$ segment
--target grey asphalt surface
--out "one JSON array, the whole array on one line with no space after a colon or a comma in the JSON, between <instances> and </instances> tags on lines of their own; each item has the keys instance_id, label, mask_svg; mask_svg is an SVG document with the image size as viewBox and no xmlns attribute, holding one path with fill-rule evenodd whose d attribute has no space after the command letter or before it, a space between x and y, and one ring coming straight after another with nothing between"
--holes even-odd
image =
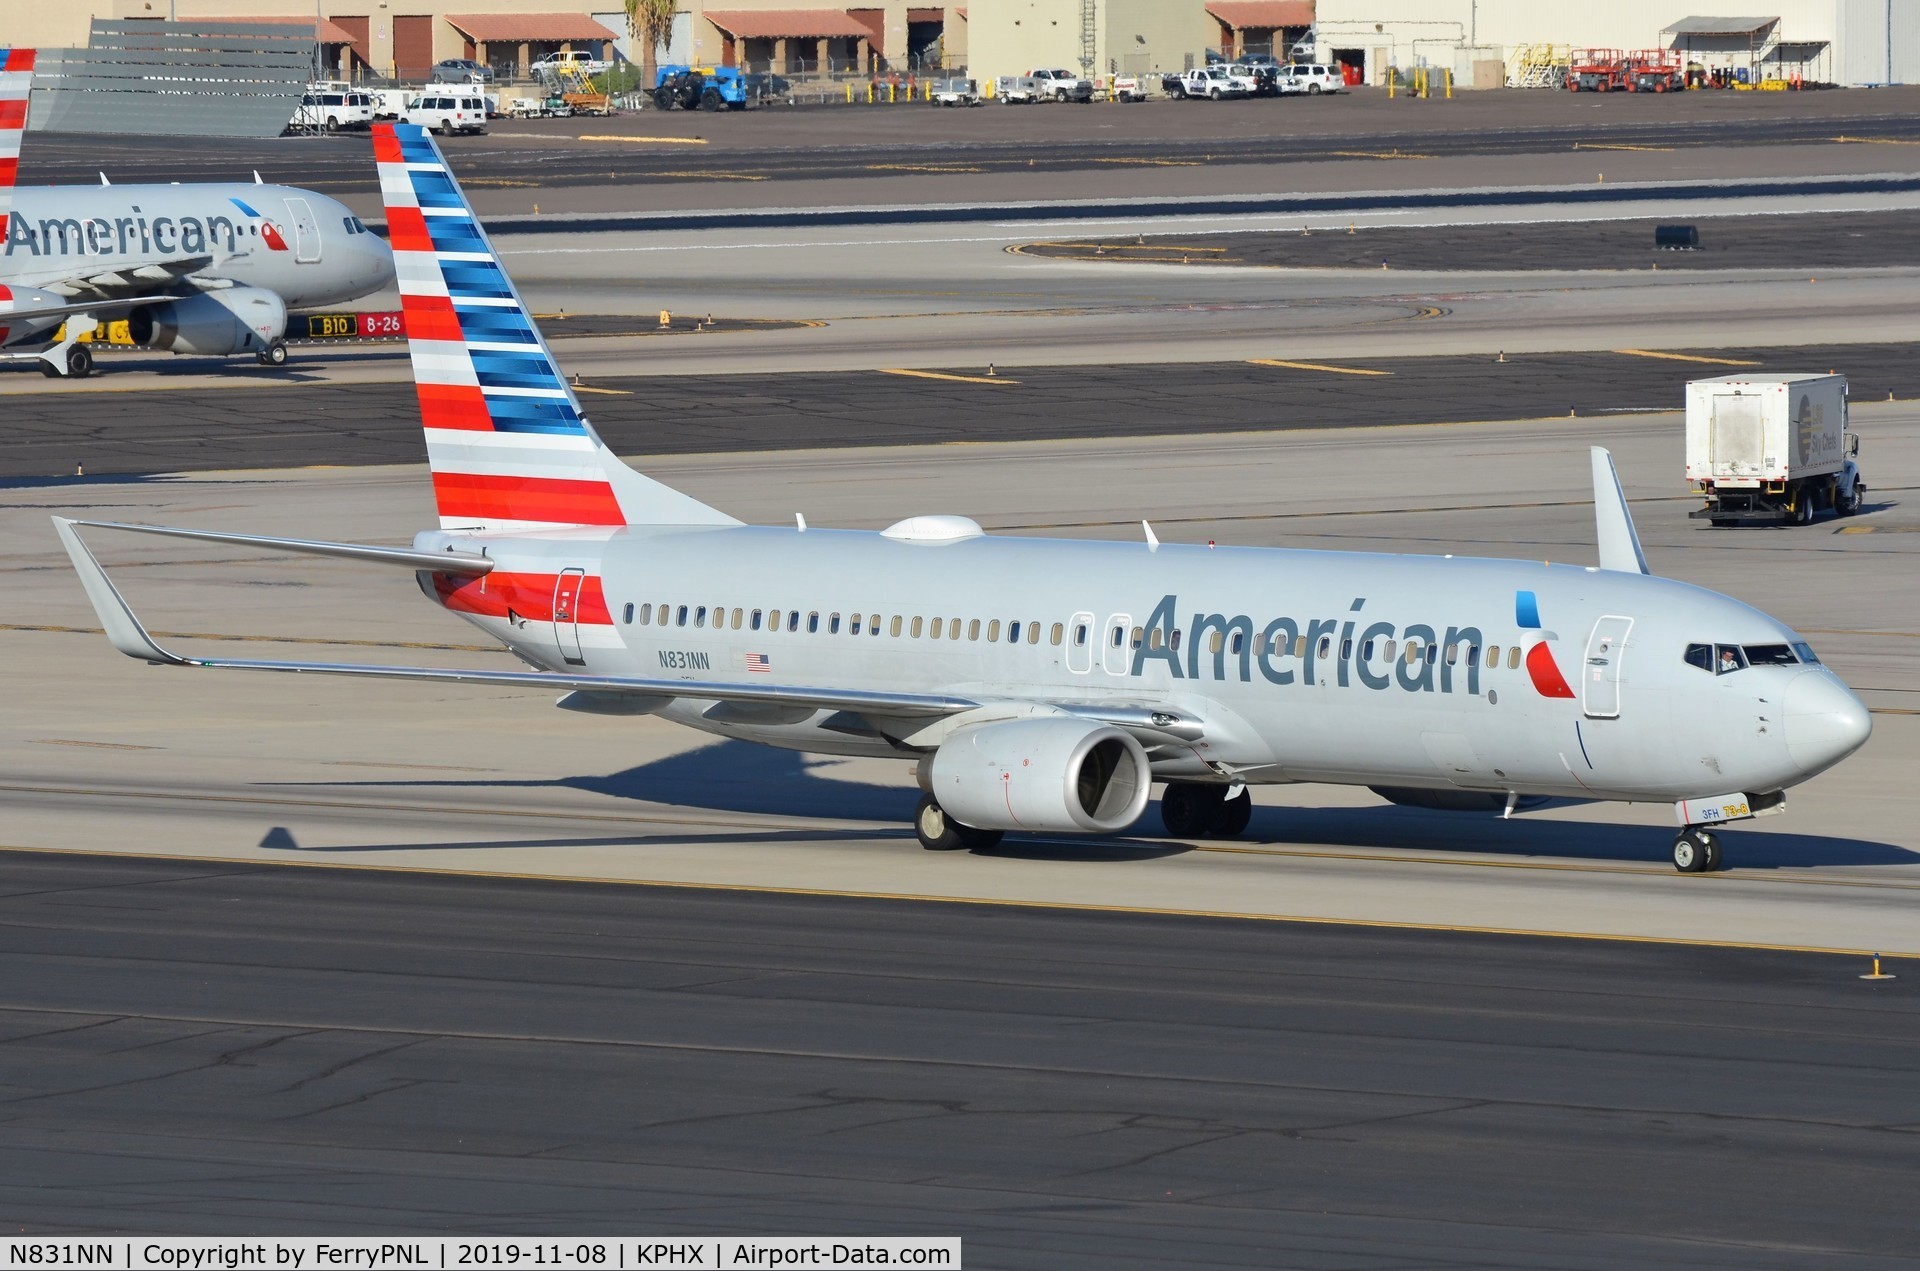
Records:
<instances>
[{"instance_id":1,"label":"grey asphalt surface","mask_svg":"<svg viewBox=\"0 0 1920 1271\"><path fill-rule=\"evenodd\" d=\"M1753 951L800 896L5 853L0 859L6 975L0 1208L26 1232L961 1234L969 1267L1909 1267L1920 1233L1909 1185L1920 1162L1920 975L1863 983L1855 960Z\"/></svg>"},{"instance_id":2,"label":"grey asphalt surface","mask_svg":"<svg viewBox=\"0 0 1920 1271\"><path fill-rule=\"evenodd\" d=\"M619 453L672 454L868 445L1337 428L1400 423L1517 420L1681 408L1686 380L1749 370L1838 370L1847 375L1856 401L1920 398L1920 348L1907 344L1687 350L1679 360L1611 352L1459 357L1341 359L1336 365L1368 374L1240 362L996 368L1005 384L981 383L986 366L955 367L962 380L856 373L592 378L582 402L603 438ZM411 384L299 382L302 351L285 387L250 386L241 391L169 390L29 394L7 398L8 425L0 433L0 481L65 478L80 464L92 476L197 470L420 462L422 456L417 404ZM219 369L240 381L257 381L264 372L250 365L177 358L160 364L183 374ZM396 352L334 357L402 357Z\"/></svg>"},{"instance_id":3,"label":"grey asphalt surface","mask_svg":"<svg viewBox=\"0 0 1920 1271\"><path fill-rule=\"evenodd\" d=\"M1578 222L1355 228L1351 234L1327 227L1312 233L1273 232L1107 236L1069 233L1019 249L1025 254L1057 258L1207 265L1255 265L1290 268L1378 268L1384 261L1394 268L1422 270L1677 270L1874 268L1920 264L1920 215L1903 211L1823 214L1640 218ZM1698 247L1690 250L1656 249L1655 230L1660 225L1692 225L1699 235Z\"/></svg>"},{"instance_id":4,"label":"grey asphalt surface","mask_svg":"<svg viewBox=\"0 0 1920 1271\"><path fill-rule=\"evenodd\" d=\"M884 178L915 166L989 173L1029 169L1083 170L1113 163L1297 164L1382 148L1441 157L1557 152L1579 143L1612 147L1699 150L1833 141L1837 137L1883 140L1919 137L1920 89L1786 94L1717 92L1602 96L1518 90L1459 94L1453 101L1390 99L1378 89L1316 99L1263 99L1225 103L1157 101L1139 105L938 110L921 105L847 109L770 109L712 115L649 111L614 119L494 120L491 135L449 139L444 145L465 179L530 180L549 187L598 185L630 176L662 180ZM368 184L371 157L365 136L297 137L262 140L196 139L189 152L168 138L92 138L36 133L27 141L23 172L28 182L93 183L103 166L117 180L231 180L257 168L267 180L321 186L339 180ZM648 148L618 141L620 137L673 137L698 144Z\"/></svg>"}]
</instances>

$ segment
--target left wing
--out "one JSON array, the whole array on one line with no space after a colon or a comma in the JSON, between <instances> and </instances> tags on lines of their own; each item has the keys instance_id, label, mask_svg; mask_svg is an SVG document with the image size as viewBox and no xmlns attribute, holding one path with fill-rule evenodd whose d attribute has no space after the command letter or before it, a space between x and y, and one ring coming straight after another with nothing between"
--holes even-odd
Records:
<instances>
[{"instance_id":1,"label":"left wing","mask_svg":"<svg viewBox=\"0 0 1920 1271\"><path fill-rule=\"evenodd\" d=\"M971 712L1004 708L1058 712L1123 728L1148 745L1177 745L1201 739L1205 725L1188 713L1163 704L993 696L976 698L870 690L554 673L188 657L163 647L145 628L76 531L79 524L454 573L483 574L493 568L490 559L470 553L448 553L55 518L54 525L110 642L124 655L158 665L335 675L583 693L596 702L627 701L637 713L656 708L674 698L745 704L782 705L848 712L910 726L902 732L919 732L913 721L935 722Z\"/></svg>"}]
</instances>

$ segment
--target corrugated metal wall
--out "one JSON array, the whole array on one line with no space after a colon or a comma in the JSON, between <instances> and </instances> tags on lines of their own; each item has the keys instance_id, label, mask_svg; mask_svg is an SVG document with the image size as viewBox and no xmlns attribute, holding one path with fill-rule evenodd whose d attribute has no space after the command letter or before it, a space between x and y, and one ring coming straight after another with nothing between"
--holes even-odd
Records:
<instances>
[{"instance_id":1,"label":"corrugated metal wall","mask_svg":"<svg viewBox=\"0 0 1920 1271\"><path fill-rule=\"evenodd\" d=\"M1920 0L1839 0L1840 55L1835 77L1844 84L1920 83Z\"/></svg>"},{"instance_id":2,"label":"corrugated metal wall","mask_svg":"<svg viewBox=\"0 0 1920 1271\"><path fill-rule=\"evenodd\" d=\"M87 49L43 50L38 58L28 126L32 129L75 133L275 137L285 129L314 70L314 29L296 24L123 22L95 20Z\"/></svg>"}]
</instances>

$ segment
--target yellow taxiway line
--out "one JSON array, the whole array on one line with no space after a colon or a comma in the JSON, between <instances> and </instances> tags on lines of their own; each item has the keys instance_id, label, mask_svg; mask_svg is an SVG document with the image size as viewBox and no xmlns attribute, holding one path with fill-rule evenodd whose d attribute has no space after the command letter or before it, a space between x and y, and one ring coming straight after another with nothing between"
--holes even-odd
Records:
<instances>
[{"instance_id":1,"label":"yellow taxiway line","mask_svg":"<svg viewBox=\"0 0 1920 1271\"><path fill-rule=\"evenodd\" d=\"M644 144L703 146L710 144L706 139L652 136L608 135L581 135L576 140L586 142L610 142Z\"/></svg>"},{"instance_id":2,"label":"yellow taxiway line","mask_svg":"<svg viewBox=\"0 0 1920 1271\"><path fill-rule=\"evenodd\" d=\"M1327 364L1271 359L1250 359L1248 363L1254 365L1325 372L1361 376L1392 376L1390 371L1337 366Z\"/></svg>"},{"instance_id":3,"label":"yellow taxiway line","mask_svg":"<svg viewBox=\"0 0 1920 1271\"><path fill-rule=\"evenodd\" d=\"M1636 349L1619 349L1612 351L1616 354L1703 364L1748 367L1761 366L1760 362Z\"/></svg>"},{"instance_id":4,"label":"yellow taxiway line","mask_svg":"<svg viewBox=\"0 0 1920 1271\"><path fill-rule=\"evenodd\" d=\"M996 376L976 376L899 368L882 368L879 373L891 375L958 382L997 385L1018 385L1019 381Z\"/></svg>"}]
</instances>

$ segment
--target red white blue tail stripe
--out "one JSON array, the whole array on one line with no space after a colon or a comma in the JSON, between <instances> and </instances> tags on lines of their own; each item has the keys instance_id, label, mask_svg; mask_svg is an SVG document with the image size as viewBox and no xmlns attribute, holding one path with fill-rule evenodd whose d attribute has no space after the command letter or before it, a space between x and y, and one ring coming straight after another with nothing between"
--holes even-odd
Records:
<instances>
[{"instance_id":1,"label":"red white blue tail stripe","mask_svg":"<svg viewBox=\"0 0 1920 1271\"><path fill-rule=\"evenodd\" d=\"M0 244L6 242L23 133L26 122L36 51L32 49L0 49Z\"/></svg>"},{"instance_id":2,"label":"red white blue tail stripe","mask_svg":"<svg viewBox=\"0 0 1920 1271\"><path fill-rule=\"evenodd\" d=\"M441 526L491 531L646 524L737 524L732 518L630 470L609 452L592 429L438 148L423 127L383 123L374 127L373 139Z\"/></svg>"}]
</instances>

